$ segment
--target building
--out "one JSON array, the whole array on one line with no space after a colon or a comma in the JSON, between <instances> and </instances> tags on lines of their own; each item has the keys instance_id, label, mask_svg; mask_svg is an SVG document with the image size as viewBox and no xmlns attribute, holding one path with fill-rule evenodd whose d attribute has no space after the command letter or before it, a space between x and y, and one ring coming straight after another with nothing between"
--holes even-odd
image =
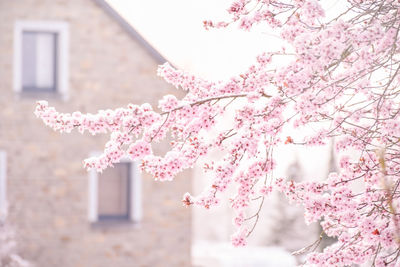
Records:
<instances>
[{"instance_id":1,"label":"building","mask_svg":"<svg viewBox=\"0 0 400 267\"><path fill-rule=\"evenodd\" d=\"M155 182L146 174L139 175L135 163L122 163L100 175L89 173L83 168L82 160L104 147L107 137L82 135L76 132L66 135L59 134L46 127L33 114L36 100L45 99L60 111L67 112L78 111L95 113L98 109L114 108L132 103L150 102L154 107L161 96L176 92L156 75L157 65L165 60L114 10L104 0L31 0L9 1L0 1L0 122L0 205L4 208L8 199L9 221L17 227L20 255L39 266L190 266L190 210L183 207L180 202L183 193L190 189L190 178L188 172L171 182ZM158 152L163 152L162 144Z\"/></svg>"}]
</instances>

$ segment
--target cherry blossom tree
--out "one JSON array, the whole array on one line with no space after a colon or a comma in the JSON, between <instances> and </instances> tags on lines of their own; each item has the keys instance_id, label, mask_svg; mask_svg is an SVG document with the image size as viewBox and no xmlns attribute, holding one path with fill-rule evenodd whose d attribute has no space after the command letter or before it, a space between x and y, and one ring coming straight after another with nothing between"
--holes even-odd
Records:
<instances>
[{"instance_id":1,"label":"cherry blossom tree","mask_svg":"<svg viewBox=\"0 0 400 267\"><path fill-rule=\"evenodd\" d=\"M319 222L322 228L320 240L296 253L307 253L305 265L340 266L368 263L377 266L398 266L400 251L400 112L399 81L400 59L399 54L400 0L342 0L340 11L329 17L320 1L312 0L236 0L228 9L230 21L204 21L205 29L239 27L248 32L255 27L265 27L280 35L286 44L282 49L266 52L256 58L255 63L244 72L226 81L208 81L172 67L167 63L159 67L158 74L175 87L187 93L181 100L169 94L159 101L159 107L154 109L148 104L139 105L130 104L126 107L113 110L100 110L97 114L59 113L45 101L38 102L35 113L47 125L60 132L70 132L75 129L82 133L111 135L101 156L85 159L85 168L101 171L117 162L125 155L141 162L142 169L161 181L170 181L177 173L194 166L199 159L206 160L203 169L213 175L213 180L201 195L195 196L185 193L183 200L184 205L198 205L208 209L218 204L221 193L230 187L237 188L236 193L229 201L236 215L233 219L238 231L232 235L233 246L244 246L247 238L254 230L260 216L259 212L271 191L276 190L286 195L290 202L304 205L306 223ZM297 182L274 176L274 167L280 163L274 160L274 149L279 146L322 146L334 138L340 168L325 180ZM172 135L170 150L164 155L155 155L152 148L157 142ZM318 253L316 247L324 237L336 237L338 241ZM217 161L207 160L208 153L216 148L225 154ZM300 133L305 129L312 132L305 136Z\"/></svg>"}]
</instances>

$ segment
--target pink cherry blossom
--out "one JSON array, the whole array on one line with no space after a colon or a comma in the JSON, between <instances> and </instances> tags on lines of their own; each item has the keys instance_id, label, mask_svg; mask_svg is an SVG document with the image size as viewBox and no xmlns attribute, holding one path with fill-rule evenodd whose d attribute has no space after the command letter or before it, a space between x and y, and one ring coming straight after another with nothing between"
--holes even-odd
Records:
<instances>
[{"instance_id":1,"label":"pink cherry blossom","mask_svg":"<svg viewBox=\"0 0 400 267\"><path fill-rule=\"evenodd\" d=\"M322 228L321 238L334 237L338 241L319 252L313 247L300 250L308 253L305 264L309 266L347 266L370 263L376 266L399 266L400 244L400 85L399 31L400 27L400 2L387 0L343 0L343 11L330 18L320 0L289 0L281 1L235 0L227 9L230 19L223 21L204 21L205 29L237 27L250 32L255 25L271 29L287 43L288 48L265 52L257 57L254 64L239 74L226 81L207 81L187 72L175 69L167 63L159 67L158 74L173 86L187 93L181 100L169 94L159 101L160 112L154 111L150 105L131 105L113 110L100 110L97 114L61 113L44 101L38 102L35 113L48 126L59 132L70 132L75 129L82 133L111 135L102 154L84 161L85 168L101 171L117 162L126 155L141 162L142 169L161 181L169 181L185 169L192 168L201 159L205 161L203 170L212 176L212 180L199 196L184 195L184 205L197 205L209 209L220 203L221 193L232 187L236 192L228 199L235 215L233 221L238 231L231 237L234 246L246 246L246 238L255 232L260 209L273 190L284 194L291 203L302 205L305 210L305 222L319 223ZM335 144L335 152L339 155L337 171L314 181L296 182L284 177L275 177L273 169L282 162L276 161L275 148L281 145L310 147L330 144L333 137ZM170 150L165 155L153 155L153 147L168 136L172 137ZM306 136L287 134L287 129L305 129L311 130ZM207 157L214 149L223 152L218 160L212 160ZM354 182L363 185L355 189ZM275 64L283 59L286 64Z\"/></svg>"}]
</instances>

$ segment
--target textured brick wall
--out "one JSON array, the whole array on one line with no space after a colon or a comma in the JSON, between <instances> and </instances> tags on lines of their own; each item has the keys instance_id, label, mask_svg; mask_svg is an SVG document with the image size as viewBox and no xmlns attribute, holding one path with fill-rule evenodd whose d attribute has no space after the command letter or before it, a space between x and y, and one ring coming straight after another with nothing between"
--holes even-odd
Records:
<instances>
[{"instance_id":1,"label":"textured brick wall","mask_svg":"<svg viewBox=\"0 0 400 267\"><path fill-rule=\"evenodd\" d=\"M13 30L15 20L60 20L69 22L70 32L70 62L69 99L66 103L56 98L48 100L60 111L73 111L78 109L85 112L94 112L98 109L113 108L130 103L155 102L160 96L173 92L164 81L156 77L157 62L95 3L89 0L0 0L0 149L6 150L8 155L8 197L10 204L10 220L16 224L20 248L23 256L41 266L190 266L190 210L181 206L180 201L182 194L190 189L189 174L183 175L171 183L156 183L147 175L143 175L143 220L141 224L101 228L92 227L87 219L88 195L88 174L82 167L82 161L90 152L102 149L106 140L105 136L90 136L77 134L61 135L45 127L33 114L36 99L41 96L18 98L13 91Z\"/></svg>"}]
</instances>

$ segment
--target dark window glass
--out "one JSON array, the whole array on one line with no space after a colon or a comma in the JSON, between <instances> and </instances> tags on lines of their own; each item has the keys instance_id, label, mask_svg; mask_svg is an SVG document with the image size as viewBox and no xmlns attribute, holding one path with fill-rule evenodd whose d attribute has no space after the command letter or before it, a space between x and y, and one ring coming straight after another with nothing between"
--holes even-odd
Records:
<instances>
[{"instance_id":1,"label":"dark window glass","mask_svg":"<svg viewBox=\"0 0 400 267\"><path fill-rule=\"evenodd\" d=\"M114 168L107 168L103 173L99 175L98 184L98 216L99 220L116 219L129 219L129 215L130 205L129 201L130 197L130 192L129 188L130 182L130 163L119 163L115 164Z\"/></svg>"}]
</instances>

